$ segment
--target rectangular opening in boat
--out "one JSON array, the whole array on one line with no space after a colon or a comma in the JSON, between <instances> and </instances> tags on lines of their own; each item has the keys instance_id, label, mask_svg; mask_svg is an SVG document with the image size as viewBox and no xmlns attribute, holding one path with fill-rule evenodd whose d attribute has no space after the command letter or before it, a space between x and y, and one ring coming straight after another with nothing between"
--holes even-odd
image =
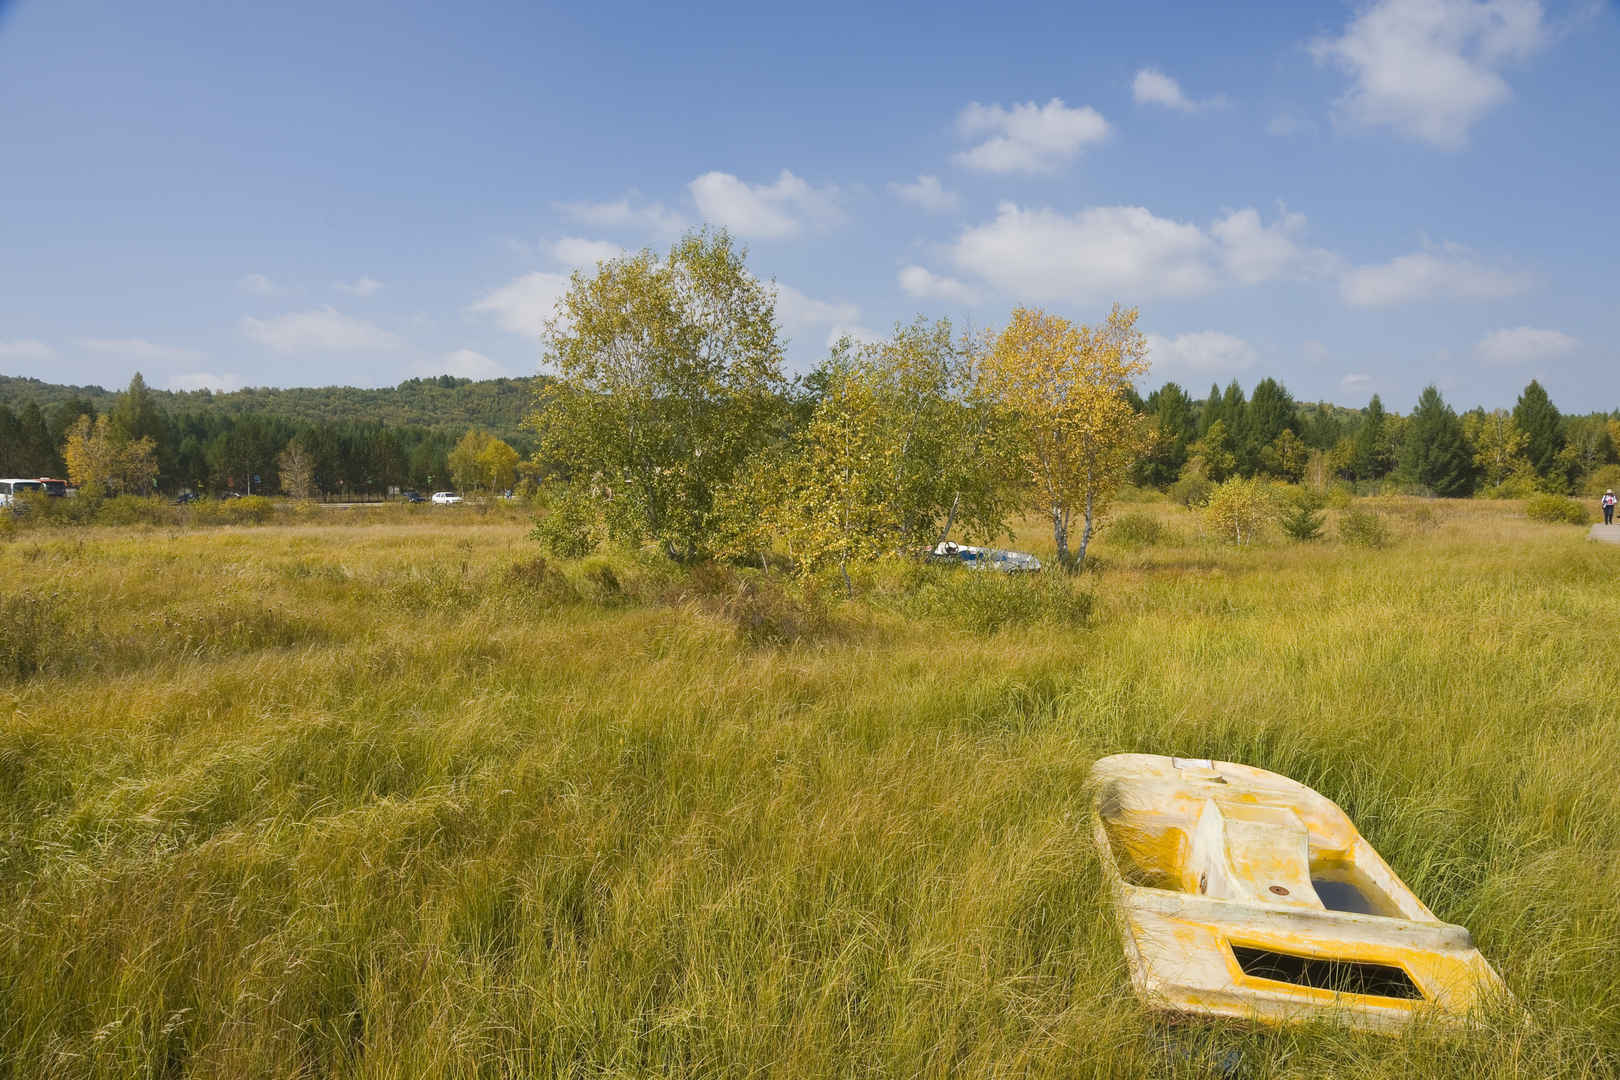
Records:
<instances>
[{"instance_id":1,"label":"rectangular opening in boat","mask_svg":"<svg viewBox=\"0 0 1620 1080\"><path fill-rule=\"evenodd\" d=\"M1421 1000L1425 995L1403 969L1393 965L1320 957L1303 956L1229 943L1234 956L1245 974L1260 979L1328 990L1337 993L1365 995L1407 1000Z\"/></svg>"}]
</instances>

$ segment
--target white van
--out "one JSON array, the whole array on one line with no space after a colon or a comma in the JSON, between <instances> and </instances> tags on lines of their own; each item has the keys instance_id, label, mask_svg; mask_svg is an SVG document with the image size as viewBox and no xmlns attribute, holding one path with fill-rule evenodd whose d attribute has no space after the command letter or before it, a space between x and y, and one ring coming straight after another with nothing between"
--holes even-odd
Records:
<instances>
[{"instance_id":1,"label":"white van","mask_svg":"<svg viewBox=\"0 0 1620 1080\"><path fill-rule=\"evenodd\" d=\"M0 507L12 505L14 496L30 492L46 493L46 486L42 481L35 479L24 479L6 478L0 480Z\"/></svg>"}]
</instances>

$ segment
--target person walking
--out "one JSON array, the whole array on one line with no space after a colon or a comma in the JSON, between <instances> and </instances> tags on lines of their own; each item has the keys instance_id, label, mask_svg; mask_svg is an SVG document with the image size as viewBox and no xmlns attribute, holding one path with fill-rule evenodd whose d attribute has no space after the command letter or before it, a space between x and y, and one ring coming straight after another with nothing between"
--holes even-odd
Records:
<instances>
[{"instance_id":1,"label":"person walking","mask_svg":"<svg viewBox=\"0 0 1620 1080\"><path fill-rule=\"evenodd\" d=\"M1604 525L1612 526L1617 499L1613 490L1609 488L1602 498L1601 502L1604 518Z\"/></svg>"}]
</instances>

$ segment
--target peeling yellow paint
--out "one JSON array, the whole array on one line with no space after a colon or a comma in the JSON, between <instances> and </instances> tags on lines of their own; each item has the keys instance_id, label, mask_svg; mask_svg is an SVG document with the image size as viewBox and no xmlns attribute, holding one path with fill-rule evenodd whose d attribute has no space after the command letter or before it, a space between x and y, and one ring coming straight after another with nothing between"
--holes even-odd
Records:
<instances>
[{"instance_id":1,"label":"peeling yellow paint","mask_svg":"<svg viewBox=\"0 0 1620 1080\"><path fill-rule=\"evenodd\" d=\"M1096 790L1094 832L1112 888L1135 991L1150 1005L1166 1009L1283 1022L1333 1012L1357 1027L1397 1030L1418 1013L1461 1019L1491 996L1507 996L1506 990L1465 929L1438 920L1378 856L1339 807L1310 788L1265 770L1226 762L1123 753L1100 760L1091 771Z\"/></svg>"}]
</instances>

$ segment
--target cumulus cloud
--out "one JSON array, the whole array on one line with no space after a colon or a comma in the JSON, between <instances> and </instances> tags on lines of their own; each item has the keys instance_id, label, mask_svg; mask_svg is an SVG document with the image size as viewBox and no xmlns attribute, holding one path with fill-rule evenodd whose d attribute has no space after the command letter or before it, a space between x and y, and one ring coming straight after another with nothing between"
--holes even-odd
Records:
<instances>
[{"instance_id":1,"label":"cumulus cloud","mask_svg":"<svg viewBox=\"0 0 1620 1080\"><path fill-rule=\"evenodd\" d=\"M1580 344L1579 340L1559 331L1522 326L1515 328L1498 330L1486 335L1475 347L1475 355L1483 364L1501 367L1543 363L1574 351Z\"/></svg>"},{"instance_id":2,"label":"cumulus cloud","mask_svg":"<svg viewBox=\"0 0 1620 1080\"><path fill-rule=\"evenodd\" d=\"M619 199L600 202L568 202L556 204L558 210L574 221L604 229L627 229L649 233L668 238L683 232L690 224L684 216L660 203L646 201L637 193L633 192Z\"/></svg>"},{"instance_id":3,"label":"cumulus cloud","mask_svg":"<svg viewBox=\"0 0 1620 1080\"><path fill-rule=\"evenodd\" d=\"M1373 385L1373 378L1370 374L1362 373L1348 373L1339 380L1341 389L1348 392L1360 391L1368 389Z\"/></svg>"},{"instance_id":4,"label":"cumulus cloud","mask_svg":"<svg viewBox=\"0 0 1620 1080\"><path fill-rule=\"evenodd\" d=\"M54 349L46 343L36 340L14 340L12 341L0 341L0 361L48 361L56 355Z\"/></svg>"},{"instance_id":5,"label":"cumulus cloud","mask_svg":"<svg viewBox=\"0 0 1620 1080\"><path fill-rule=\"evenodd\" d=\"M978 302L977 292L969 286L954 278L935 274L923 267L916 265L908 265L899 271L898 282L903 291L915 298L934 299L971 306Z\"/></svg>"},{"instance_id":6,"label":"cumulus cloud","mask_svg":"<svg viewBox=\"0 0 1620 1080\"><path fill-rule=\"evenodd\" d=\"M138 338L106 339L101 338L77 339L76 344L90 352L117 357L133 363L192 365L206 359L205 354L195 349L165 345Z\"/></svg>"},{"instance_id":7,"label":"cumulus cloud","mask_svg":"<svg viewBox=\"0 0 1620 1080\"><path fill-rule=\"evenodd\" d=\"M1465 145L1471 126L1493 107L1513 96L1500 71L1509 64L1526 59L1544 45L1549 35L1539 0L1382 0L1362 9L1339 37L1319 39L1311 44L1313 56L1350 74L1351 87L1336 103L1337 116L1358 126L1391 128L1403 135L1449 150Z\"/></svg>"},{"instance_id":8,"label":"cumulus cloud","mask_svg":"<svg viewBox=\"0 0 1620 1080\"><path fill-rule=\"evenodd\" d=\"M1253 366L1259 359L1256 349L1243 339L1218 331L1203 331L1178 335L1173 338L1152 334L1146 335L1146 341L1155 376L1217 376L1234 375Z\"/></svg>"},{"instance_id":9,"label":"cumulus cloud","mask_svg":"<svg viewBox=\"0 0 1620 1080\"><path fill-rule=\"evenodd\" d=\"M796 288L780 283L775 283L776 313L784 331L790 337L813 337L825 329L824 343L829 346L846 335L859 341L876 340L876 335L858 322L861 316L860 308L852 303L820 300L809 296Z\"/></svg>"},{"instance_id":10,"label":"cumulus cloud","mask_svg":"<svg viewBox=\"0 0 1620 1080\"><path fill-rule=\"evenodd\" d=\"M1154 104L1186 112L1195 112L1208 109L1224 107L1227 103L1225 97L1217 96L1201 101L1194 100L1186 96L1177 80L1155 68L1142 68L1135 75L1132 86L1134 101L1139 104Z\"/></svg>"},{"instance_id":11,"label":"cumulus cloud","mask_svg":"<svg viewBox=\"0 0 1620 1080\"><path fill-rule=\"evenodd\" d=\"M1306 277L1326 272L1334 262L1330 253L1302 245L1305 216L1285 211L1268 225L1253 208L1231 212L1206 229L1196 224L1163 218L1140 206L1091 207L1073 215L1003 203L992 221L965 229L949 251L953 263L1008 292L1037 301L1131 297L1182 297L1207 293L1223 283L1255 284L1279 278Z\"/></svg>"},{"instance_id":12,"label":"cumulus cloud","mask_svg":"<svg viewBox=\"0 0 1620 1080\"><path fill-rule=\"evenodd\" d=\"M240 278L236 284L240 291L254 295L267 296L276 295L284 291L272 279L261 273L251 273Z\"/></svg>"},{"instance_id":13,"label":"cumulus cloud","mask_svg":"<svg viewBox=\"0 0 1620 1080\"><path fill-rule=\"evenodd\" d=\"M772 185L750 184L729 173L714 171L701 175L689 183L689 190L705 221L725 227L740 236L773 239L795 235L806 223L828 225L842 222L843 215L837 204L837 188L816 188L784 168Z\"/></svg>"},{"instance_id":14,"label":"cumulus cloud","mask_svg":"<svg viewBox=\"0 0 1620 1080\"><path fill-rule=\"evenodd\" d=\"M1286 277L1312 277L1330 273L1338 261L1329 251L1305 246L1301 242L1307 223L1305 215L1282 207L1276 221L1267 226L1256 209L1250 208L1231 212L1213 224L1210 231L1219 244L1221 263L1232 278L1243 284L1253 284Z\"/></svg>"},{"instance_id":15,"label":"cumulus cloud","mask_svg":"<svg viewBox=\"0 0 1620 1080\"><path fill-rule=\"evenodd\" d=\"M1071 108L1055 97L1043 106L1032 101L1007 107L971 102L958 116L957 125L960 135L971 138L989 135L983 142L955 156L957 162L970 168L993 173L1050 172L1076 157L1086 146L1104 139L1111 129L1102 115L1089 106Z\"/></svg>"},{"instance_id":16,"label":"cumulus cloud","mask_svg":"<svg viewBox=\"0 0 1620 1080\"><path fill-rule=\"evenodd\" d=\"M447 354L436 361L429 361L420 366L425 374L447 374L457 377L478 380L486 380L510 375L505 367L487 356L471 349L463 348Z\"/></svg>"},{"instance_id":17,"label":"cumulus cloud","mask_svg":"<svg viewBox=\"0 0 1620 1080\"><path fill-rule=\"evenodd\" d=\"M1363 308L1387 307L1433 298L1497 299L1525 291L1532 284L1526 275L1484 264L1465 249L1453 245L1402 255L1386 263L1352 268L1344 273L1340 282L1341 296L1348 305Z\"/></svg>"},{"instance_id":18,"label":"cumulus cloud","mask_svg":"<svg viewBox=\"0 0 1620 1080\"><path fill-rule=\"evenodd\" d=\"M207 390L218 393L230 392L239 389L244 385L241 376L235 373L193 372L171 376L168 380L168 388L177 391L190 391Z\"/></svg>"},{"instance_id":19,"label":"cumulus cloud","mask_svg":"<svg viewBox=\"0 0 1620 1080\"><path fill-rule=\"evenodd\" d=\"M245 316L240 326L247 337L278 352L319 351L378 351L398 349L402 343L398 337L369 322L340 313L330 306L291 313L264 320Z\"/></svg>"},{"instance_id":20,"label":"cumulus cloud","mask_svg":"<svg viewBox=\"0 0 1620 1080\"><path fill-rule=\"evenodd\" d=\"M890 191L902 200L932 213L946 213L958 208L960 200L957 194L944 188L935 175L920 175L915 182L907 184L893 182L888 185Z\"/></svg>"},{"instance_id":21,"label":"cumulus cloud","mask_svg":"<svg viewBox=\"0 0 1620 1080\"><path fill-rule=\"evenodd\" d=\"M564 237L551 244L551 252L557 261L573 267L592 269L599 263L617 258L625 253L625 249L611 242L574 237Z\"/></svg>"},{"instance_id":22,"label":"cumulus cloud","mask_svg":"<svg viewBox=\"0 0 1620 1080\"><path fill-rule=\"evenodd\" d=\"M512 333L537 339L547 320L553 317L557 303L567 292L570 282L569 275L562 273L530 272L495 290L469 306L468 311L492 316L502 328Z\"/></svg>"},{"instance_id":23,"label":"cumulus cloud","mask_svg":"<svg viewBox=\"0 0 1620 1080\"><path fill-rule=\"evenodd\" d=\"M339 282L334 285L337 290L354 296L365 297L371 296L384 289L382 283L368 276L364 275L351 282Z\"/></svg>"}]
</instances>

